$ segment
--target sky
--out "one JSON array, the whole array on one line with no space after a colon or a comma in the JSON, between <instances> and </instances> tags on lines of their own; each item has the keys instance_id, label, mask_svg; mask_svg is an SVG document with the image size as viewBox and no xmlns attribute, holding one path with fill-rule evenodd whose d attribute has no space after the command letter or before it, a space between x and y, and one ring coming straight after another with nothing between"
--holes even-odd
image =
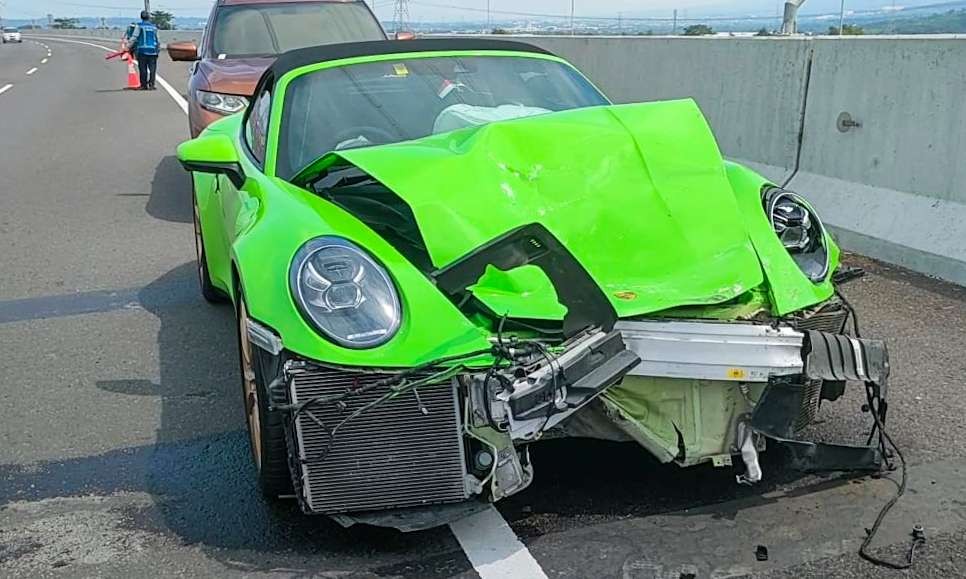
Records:
<instances>
[{"instance_id":1,"label":"sky","mask_svg":"<svg viewBox=\"0 0 966 579\"><path fill-rule=\"evenodd\" d=\"M625 17L642 16L669 16L676 7L681 18L717 15L749 15L770 16L780 14L782 0L574 0L575 15L616 17L621 12ZM141 0L0 0L2 16L9 18L44 18L49 13L59 16L135 16L144 7ZM411 20L485 20L487 0L409 0ZM501 12L529 12L543 14L569 14L572 0L489 0L493 21L518 18ZM212 4L211 0L151 0L152 9L163 9L180 16L206 17ZM805 13L838 12L840 0L808 0L801 10ZM847 7L858 10L866 10L895 5L892 0L846 0ZM374 7L378 16L386 20L391 19L393 0L365 0ZM934 2L937 0L897 0L897 5L912 6Z\"/></svg>"}]
</instances>

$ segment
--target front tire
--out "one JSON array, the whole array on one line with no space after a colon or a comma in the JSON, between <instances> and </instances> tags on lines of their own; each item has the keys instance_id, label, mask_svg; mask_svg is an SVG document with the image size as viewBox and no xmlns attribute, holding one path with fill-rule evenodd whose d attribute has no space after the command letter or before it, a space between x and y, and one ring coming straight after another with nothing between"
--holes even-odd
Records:
<instances>
[{"instance_id":1,"label":"front tire","mask_svg":"<svg viewBox=\"0 0 966 579\"><path fill-rule=\"evenodd\" d=\"M209 270L207 264L204 244L200 220L200 213L196 198L194 198L193 205L193 216L195 239L197 271L198 275L200 289L205 300L211 303L223 303L228 301L226 294L214 286L211 280Z\"/></svg>"},{"instance_id":2,"label":"front tire","mask_svg":"<svg viewBox=\"0 0 966 579\"><path fill-rule=\"evenodd\" d=\"M239 295L237 311L239 353L243 400L253 461L257 470L258 485L264 496L273 498L294 493L288 463L283 416L278 412L270 412L267 386L281 372L281 366L278 358L251 344L247 333L248 312L244 297Z\"/></svg>"}]
</instances>

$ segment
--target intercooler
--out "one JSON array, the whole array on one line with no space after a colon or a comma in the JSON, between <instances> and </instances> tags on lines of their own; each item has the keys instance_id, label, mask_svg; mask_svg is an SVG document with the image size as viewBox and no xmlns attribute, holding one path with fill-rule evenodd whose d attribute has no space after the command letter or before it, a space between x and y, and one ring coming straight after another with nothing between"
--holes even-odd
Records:
<instances>
[{"instance_id":1,"label":"intercooler","mask_svg":"<svg viewBox=\"0 0 966 579\"><path fill-rule=\"evenodd\" d=\"M805 379L803 384L799 385L802 389L802 400L794 426L796 432L801 431L816 420L820 406L820 399L822 384L822 380Z\"/></svg>"},{"instance_id":2,"label":"intercooler","mask_svg":"<svg viewBox=\"0 0 966 579\"><path fill-rule=\"evenodd\" d=\"M836 334L842 333L849 315L848 311L841 303L833 302L817 310L805 313L794 319L793 324L798 331L813 330Z\"/></svg>"},{"instance_id":3,"label":"intercooler","mask_svg":"<svg viewBox=\"0 0 966 579\"><path fill-rule=\"evenodd\" d=\"M384 395L387 388L378 388L348 397L340 404L313 404L299 414L289 438L291 450L298 459L295 465L296 486L306 510L319 513L338 513L390 509L461 501L467 498L464 479L465 464L456 384L448 381L442 384L426 385L377 405L340 426L332 439L332 430L356 411ZM367 373L330 368L292 369L291 396L294 404L317 397L337 395L385 379L387 374Z\"/></svg>"}]
</instances>

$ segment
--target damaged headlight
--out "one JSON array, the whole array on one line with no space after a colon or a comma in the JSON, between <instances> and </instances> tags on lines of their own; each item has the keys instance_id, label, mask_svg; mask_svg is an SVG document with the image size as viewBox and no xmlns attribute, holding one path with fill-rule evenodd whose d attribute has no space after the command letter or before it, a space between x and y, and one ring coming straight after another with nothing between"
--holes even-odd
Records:
<instances>
[{"instance_id":1,"label":"damaged headlight","mask_svg":"<svg viewBox=\"0 0 966 579\"><path fill-rule=\"evenodd\" d=\"M322 333L340 345L350 348L370 348L386 343L397 331L401 322L401 305L395 288L384 268L363 251L345 239L334 237L321 237L309 241L297 252L290 270L290 286L296 304L305 318Z\"/></svg>"},{"instance_id":2,"label":"damaged headlight","mask_svg":"<svg viewBox=\"0 0 966 579\"><path fill-rule=\"evenodd\" d=\"M814 282L818 283L826 278L830 265L825 229L818 215L807 201L798 194L778 188L770 188L765 191L763 197L763 207L773 229L785 248L802 271Z\"/></svg>"}]
</instances>

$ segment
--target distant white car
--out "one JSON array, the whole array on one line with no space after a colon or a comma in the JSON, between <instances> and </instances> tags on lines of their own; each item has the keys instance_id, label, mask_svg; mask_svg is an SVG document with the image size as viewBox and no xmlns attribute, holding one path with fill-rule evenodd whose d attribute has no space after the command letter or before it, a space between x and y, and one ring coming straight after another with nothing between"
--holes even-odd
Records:
<instances>
[{"instance_id":1,"label":"distant white car","mask_svg":"<svg viewBox=\"0 0 966 579\"><path fill-rule=\"evenodd\" d=\"M2 29L2 42L5 43L22 43L22 37L20 31L16 28L8 27Z\"/></svg>"}]
</instances>

